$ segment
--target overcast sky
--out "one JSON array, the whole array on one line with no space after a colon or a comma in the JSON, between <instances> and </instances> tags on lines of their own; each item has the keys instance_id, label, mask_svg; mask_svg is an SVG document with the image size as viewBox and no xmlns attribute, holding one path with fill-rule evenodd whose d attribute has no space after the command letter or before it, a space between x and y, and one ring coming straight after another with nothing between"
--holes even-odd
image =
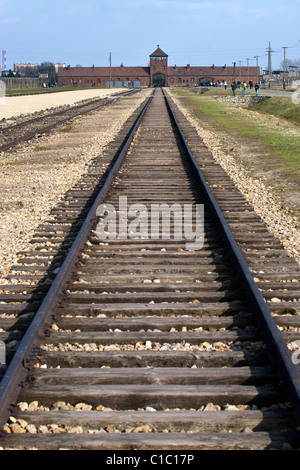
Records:
<instances>
[{"instance_id":1,"label":"overcast sky","mask_svg":"<svg viewBox=\"0 0 300 470\"><path fill-rule=\"evenodd\" d=\"M283 58L283 46L287 46L287 57L291 59L300 58L300 32L299 28L300 8L300 0L263 0L254 2L241 0L218 0L212 1L190 0L26 0L0 0L0 51L7 50L7 68L12 68L15 62L40 63L44 61L65 62L73 66L79 64L85 66L108 66L110 51L112 55L112 64L117 67L122 63L126 66L148 66L149 56L158 46L169 55L169 65L231 65L233 61L246 65L248 57L251 65L257 64L253 56L260 55L259 62L263 69L267 67L268 59L266 50L270 40L273 51L272 60L273 69L278 68Z\"/></svg>"}]
</instances>

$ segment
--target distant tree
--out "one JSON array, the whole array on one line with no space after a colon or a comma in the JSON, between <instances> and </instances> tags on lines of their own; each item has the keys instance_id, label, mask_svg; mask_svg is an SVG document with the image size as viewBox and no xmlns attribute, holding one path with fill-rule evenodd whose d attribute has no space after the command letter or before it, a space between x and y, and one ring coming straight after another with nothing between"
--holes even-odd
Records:
<instances>
[{"instance_id":1,"label":"distant tree","mask_svg":"<svg viewBox=\"0 0 300 470\"><path fill-rule=\"evenodd\" d=\"M52 83L57 82L58 80L58 75L54 64L50 62L42 62L38 70L40 74L48 74L49 82Z\"/></svg>"},{"instance_id":2,"label":"distant tree","mask_svg":"<svg viewBox=\"0 0 300 470\"><path fill-rule=\"evenodd\" d=\"M298 59L286 59L286 70L290 69L289 68L289 66L296 66L300 67L300 58ZM282 61L280 65L281 65L282 70L284 70L284 61Z\"/></svg>"},{"instance_id":3,"label":"distant tree","mask_svg":"<svg viewBox=\"0 0 300 470\"><path fill-rule=\"evenodd\" d=\"M27 66L27 68L26 66L22 72L25 76L32 77L34 77L38 75L38 67L36 68L32 68L34 67Z\"/></svg>"},{"instance_id":4,"label":"distant tree","mask_svg":"<svg viewBox=\"0 0 300 470\"><path fill-rule=\"evenodd\" d=\"M120 65L120 67L124 67L123 61Z\"/></svg>"}]
</instances>

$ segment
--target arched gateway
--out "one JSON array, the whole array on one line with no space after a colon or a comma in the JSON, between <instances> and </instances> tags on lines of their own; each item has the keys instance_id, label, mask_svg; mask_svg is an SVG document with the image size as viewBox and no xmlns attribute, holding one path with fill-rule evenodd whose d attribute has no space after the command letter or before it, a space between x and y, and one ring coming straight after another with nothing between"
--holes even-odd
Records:
<instances>
[{"instance_id":1,"label":"arched gateway","mask_svg":"<svg viewBox=\"0 0 300 470\"><path fill-rule=\"evenodd\" d=\"M152 86L165 86L166 78L166 76L164 74L158 73L153 75L153 81Z\"/></svg>"}]
</instances>

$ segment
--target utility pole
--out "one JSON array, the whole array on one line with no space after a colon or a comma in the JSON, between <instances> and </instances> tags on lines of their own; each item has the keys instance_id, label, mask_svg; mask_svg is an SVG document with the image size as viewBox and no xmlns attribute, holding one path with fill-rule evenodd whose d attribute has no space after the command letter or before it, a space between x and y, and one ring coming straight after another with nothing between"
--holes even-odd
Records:
<instances>
[{"instance_id":1,"label":"utility pole","mask_svg":"<svg viewBox=\"0 0 300 470\"><path fill-rule=\"evenodd\" d=\"M268 67L269 77L271 77L272 71L272 63L271 54L274 52L271 48L271 44L269 41L269 48L267 49L268 55Z\"/></svg>"},{"instance_id":2,"label":"utility pole","mask_svg":"<svg viewBox=\"0 0 300 470\"><path fill-rule=\"evenodd\" d=\"M111 58L111 52L110 54L110 77L109 88L111 88L111 77L112 79L111 67L112 63Z\"/></svg>"},{"instance_id":3,"label":"utility pole","mask_svg":"<svg viewBox=\"0 0 300 470\"><path fill-rule=\"evenodd\" d=\"M255 56L254 57L256 60L257 73L256 71L257 78L256 82L259 83L259 66L258 62L259 56Z\"/></svg>"},{"instance_id":4,"label":"utility pole","mask_svg":"<svg viewBox=\"0 0 300 470\"><path fill-rule=\"evenodd\" d=\"M286 79L285 81L286 75L286 51L287 47L285 47L287 46L283 47L284 51L284 67L283 82L283 88L285 91L286 85Z\"/></svg>"},{"instance_id":5,"label":"utility pole","mask_svg":"<svg viewBox=\"0 0 300 470\"><path fill-rule=\"evenodd\" d=\"M250 59L248 57L247 59L247 83L249 83L249 63Z\"/></svg>"},{"instance_id":6,"label":"utility pole","mask_svg":"<svg viewBox=\"0 0 300 470\"><path fill-rule=\"evenodd\" d=\"M239 79L241 83L241 67L242 61L239 61Z\"/></svg>"},{"instance_id":7,"label":"utility pole","mask_svg":"<svg viewBox=\"0 0 300 470\"><path fill-rule=\"evenodd\" d=\"M235 81L236 67L236 62L233 62L233 81Z\"/></svg>"}]
</instances>

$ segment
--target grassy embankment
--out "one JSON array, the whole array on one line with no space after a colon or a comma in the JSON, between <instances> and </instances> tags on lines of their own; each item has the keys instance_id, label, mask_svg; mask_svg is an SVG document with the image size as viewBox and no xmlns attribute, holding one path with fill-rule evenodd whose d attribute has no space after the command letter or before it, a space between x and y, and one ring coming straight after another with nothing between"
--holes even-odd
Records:
<instances>
[{"instance_id":1,"label":"grassy embankment","mask_svg":"<svg viewBox=\"0 0 300 470\"><path fill-rule=\"evenodd\" d=\"M248 109L244 109L233 104L212 99L211 95L224 94L232 95L232 90L218 90L217 94L214 89L202 95L193 95L190 91L176 90L177 94L185 98L186 103L196 117L217 131L224 132L236 139L237 142L248 142L250 150L252 143L261 145L264 150L259 156L259 160L254 163L265 169L269 176L268 183L276 188L275 179L281 178L280 185L284 187L284 181L292 183L293 187L299 190L299 198L292 211L300 221L299 207L300 193L300 105L295 105L290 98L273 97ZM245 166L249 166L245 159ZM273 182L270 174L274 177ZM295 201L297 198L295 193Z\"/></svg>"}]
</instances>

